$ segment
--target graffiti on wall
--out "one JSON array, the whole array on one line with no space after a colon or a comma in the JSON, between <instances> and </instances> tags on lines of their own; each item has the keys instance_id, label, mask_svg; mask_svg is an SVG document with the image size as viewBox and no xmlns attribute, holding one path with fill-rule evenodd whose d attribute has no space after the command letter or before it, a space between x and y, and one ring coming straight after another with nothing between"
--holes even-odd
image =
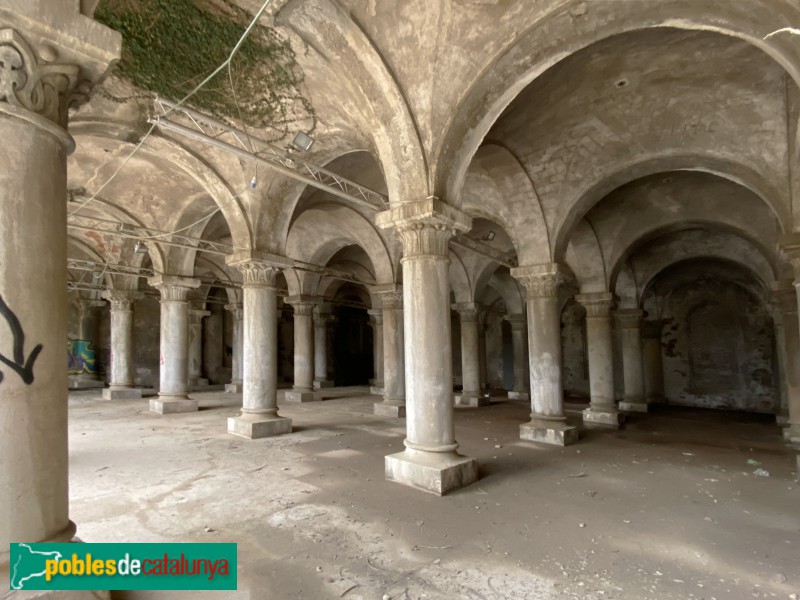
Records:
<instances>
[{"instance_id":1,"label":"graffiti on wall","mask_svg":"<svg viewBox=\"0 0 800 600\"><path fill-rule=\"evenodd\" d=\"M70 375L89 374L95 375L99 373L96 352L91 346L91 342L86 340L68 340L68 372Z\"/></svg>"},{"instance_id":2,"label":"graffiti on wall","mask_svg":"<svg viewBox=\"0 0 800 600\"><path fill-rule=\"evenodd\" d=\"M5 302L0 294L0 314L5 320L11 331L13 338L13 361L0 352L0 361L19 375L23 382L28 385L32 384L34 380L33 367L36 360L43 348L42 344L36 345L26 359L24 349L25 335L20 322L16 315ZM4 378L4 374L0 370L0 383Z\"/></svg>"}]
</instances>

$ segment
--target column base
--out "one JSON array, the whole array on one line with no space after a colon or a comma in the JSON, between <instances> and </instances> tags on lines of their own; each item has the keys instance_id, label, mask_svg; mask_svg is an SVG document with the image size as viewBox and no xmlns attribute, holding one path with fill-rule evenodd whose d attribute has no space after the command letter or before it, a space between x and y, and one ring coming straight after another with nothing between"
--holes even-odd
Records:
<instances>
[{"instance_id":1,"label":"column base","mask_svg":"<svg viewBox=\"0 0 800 600\"><path fill-rule=\"evenodd\" d=\"M225 393L243 393L243 383L232 383L225 384Z\"/></svg>"},{"instance_id":2,"label":"column base","mask_svg":"<svg viewBox=\"0 0 800 600\"><path fill-rule=\"evenodd\" d=\"M481 407L490 405L490 398L477 392L463 392L454 396L454 405L460 406Z\"/></svg>"},{"instance_id":3,"label":"column base","mask_svg":"<svg viewBox=\"0 0 800 600\"><path fill-rule=\"evenodd\" d=\"M781 427L786 427L790 425L789 417L785 415L776 415L776 424Z\"/></svg>"},{"instance_id":4,"label":"column base","mask_svg":"<svg viewBox=\"0 0 800 600\"><path fill-rule=\"evenodd\" d=\"M384 402L374 404L374 415L389 418L404 418L406 415L406 408L405 404L393 404Z\"/></svg>"},{"instance_id":5,"label":"column base","mask_svg":"<svg viewBox=\"0 0 800 600\"><path fill-rule=\"evenodd\" d=\"M227 421L228 433L249 439L257 439L291 433L292 429L292 422L290 418L271 416L264 416L256 414L245 414L234 417L230 417Z\"/></svg>"},{"instance_id":6,"label":"column base","mask_svg":"<svg viewBox=\"0 0 800 600\"><path fill-rule=\"evenodd\" d=\"M129 387L111 387L102 389L102 398L105 400L118 400L141 399L142 395L141 389Z\"/></svg>"},{"instance_id":7,"label":"column base","mask_svg":"<svg viewBox=\"0 0 800 600\"><path fill-rule=\"evenodd\" d=\"M370 394L382 396L385 392L384 387L372 386L370 388Z\"/></svg>"},{"instance_id":8,"label":"column base","mask_svg":"<svg viewBox=\"0 0 800 600\"><path fill-rule=\"evenodd\" d=\"M314 388L319 389L330 388L335 387L335 382L328 380L314 380Z\"/></svg>"},{"instance_id":9,"label":"column base","mask_svg":"<svg viewBox=\"0 0 800 600\"><path fill-rule=\"evenodd\" d=\"M90 379L81 379L80 377L70 376L68 379L68 386L70 390L96 389L105 387L105 383L96 378Z\"/></svg>"},{"instance_id":10,"label":"column base","mask_svg":"<svg viewBox=\"0 0 800 600\"><path fill-rule=\"evenodd\" d=\"M427 452L406 449L405 451L385 457L385 475L387 480L406 485L441 496L453 490L469 485L478 480L478 464L476 459L460 455L454 452L445 453Z\"/></svg>"},{"instance_id":11,"label":"column base","mask_svg":"<svg viewBox=\"0 0 800 600\"><path fill-rule=\"evenodd\" d=\"M787 442L796 444L800 447L800 428L794 427L790 425L782 429L783 439Z\"/></svg>"},{"instance_id":12,"label":"column base","mask_svg":"<svg viewBox=\"0 0 800 600\"><path fill-rule=\"evenodd\" d=\"M621 401L618 406L619 411L629 412L648 413L648 404L641 402L629 402Z\"/></svg>"},{"instance_id":13,"label":"column base","mask_svg":"<svg viewBox=\"0 0 800 600\"><path fill-rule=\"evenodd\" d=\"M297 403L321 401L321 395L317 392L309 390L296 390L292 389L285 392L284 400L288 402L295 402Z\"/></svg>"},{"instance_id":14,"label":"column base","mask_svg":"<svg viewBox=\"0 0 800 600\"><path fill-rule=\"evenodd\" d=\"M511 400L530 400L530 394L525 391L512 391L514 390L508 392L508 398Z\"/></svg>"},{"instance_id":15,"label":"column base","mask_svg":"<svg viewBox=\"0 0 800 600\"><path fill-rule=\"evenodd\" d=\"M172 397L159 397L149 401L150 407L150 411L160 414L170 414L177 413L194 412L198 411L198 401L193 399Z\"/></svg>"},{"instance_id":16,"label":"column base","mask_svg":"<svg viewBox=\"0 0 800 600\"><path fill-rule=\"evenodd\" d=\"M618 429L624 420L624 417L615 408L607 409L600 409L591 407L583 410L583 419L584 425L591 427L595 426L599 427L614 428Z\"/></svg>"},{"instance_id":17,"label":"column base","mask_svg":"<svg viewBox=\"0 0 800 600\"><path fill-rule=\"evenodd\" d=\"M567 425L565 421L549 421L533 419L531 422L520 425L520 439L528 441L560 446L566 446L577 442L579 438L579 432L577 427Z\"/></svg>"}]
</instances>

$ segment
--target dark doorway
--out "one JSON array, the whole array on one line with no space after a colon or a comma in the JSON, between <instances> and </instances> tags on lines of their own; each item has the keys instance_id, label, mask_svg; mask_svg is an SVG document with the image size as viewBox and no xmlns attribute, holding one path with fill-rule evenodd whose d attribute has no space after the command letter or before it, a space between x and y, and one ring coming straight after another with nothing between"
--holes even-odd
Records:
<instances>
[{"instance_id":1,"label":"dark doorway","mask_svg":"<svg viewBox=\"0 0 800 600\"><path fill-rule=\"evenodd\" d=\"M369 317L365 309L346 306L339 306L335 311L336 319L333 334L334 369L335 375L334 380L336 386L368 385L370 379L374 377L373 340L372 330L369 324Z\"/></svg>"}]
</instances>

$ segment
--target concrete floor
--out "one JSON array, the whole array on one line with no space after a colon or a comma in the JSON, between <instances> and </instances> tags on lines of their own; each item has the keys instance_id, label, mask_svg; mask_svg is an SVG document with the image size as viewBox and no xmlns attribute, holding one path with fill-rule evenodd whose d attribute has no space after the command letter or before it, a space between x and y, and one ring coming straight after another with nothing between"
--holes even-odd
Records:
<instances>
[{"instance_id":1,"label":"concrete floor","mask_svg":"<svg viewBox=\"0 0 800 600\"><path fill-rule=\"evenodd\" d=\"M226 417L236 415L241 396L216 392L196 393L202 409L198 413L160 416L147 411L147 400L103 402L98 390L70 394L71 515L83 540L100 542L169 541L236 541L239 545L240 593L204 593L209 598L484 599L680 599L795 598L800 591L800 488L794 477L795 454L781 442L779 429L767 419L746 415L676 408L632 417L621 431L588 431L577 445L562 449L518 441L518 426L530 413L527 404L498 399L489 408L457 408L457 434L463 453L479 458L482 478L478 483L442 498L383 481L383 456L401 450L405 421L374 418L366 387L325 391L332 398L320 403L282 406L281 413L294 419L295 432L278 438L250 441L226 435ZM116 593L114 599L190 597L188 593ZM771 476L757 477L747 459L756 459Z\"/></svg>"}]
</instances>

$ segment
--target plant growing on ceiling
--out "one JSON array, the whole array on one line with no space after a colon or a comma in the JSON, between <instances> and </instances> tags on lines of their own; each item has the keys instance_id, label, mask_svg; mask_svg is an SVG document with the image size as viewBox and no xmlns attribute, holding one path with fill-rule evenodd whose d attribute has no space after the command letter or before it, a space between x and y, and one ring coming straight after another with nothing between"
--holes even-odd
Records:
<instances>
[{"instance_id":1,"label":"plant growing on ceiling","mask_svg":"<svg viewBox=\"0 0 800 600\"><path fill-rule=\"evenodd\" d=\"M253 16L226 0L101 0L95 12L95 19L122 33L123 39L122 57L116 67L116 74L140 90L174 100L182 98L228 57ZM258 25L247 38L234 58L229 73L224 69L186 103L197 110L226 121L239 119L249 126L264 130L268 140L280 140L297 127L312 132L317 123L313 107L301 90L303 75L290 44L272 28ZM127 100L104 90L105 97L118 101Z\"/></svg>"}]
</instances>

